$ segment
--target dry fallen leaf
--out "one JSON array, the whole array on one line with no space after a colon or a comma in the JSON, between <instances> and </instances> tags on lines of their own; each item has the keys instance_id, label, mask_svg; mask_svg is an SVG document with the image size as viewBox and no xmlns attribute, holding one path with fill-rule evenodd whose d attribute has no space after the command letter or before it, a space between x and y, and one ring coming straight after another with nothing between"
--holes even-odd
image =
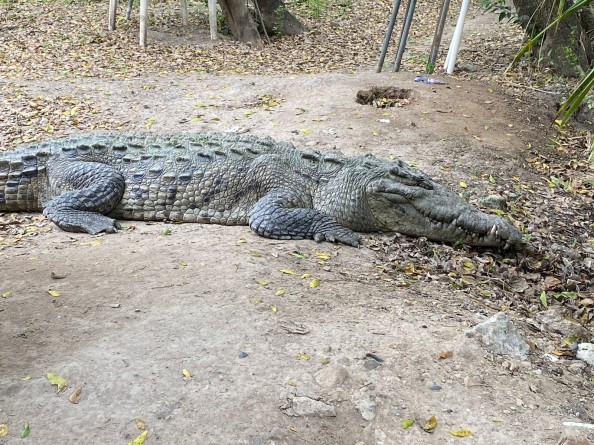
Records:
<instances>
[{"instance_id":1,"label":"dry fallen leaf","mask_svg":"<svg viewBox=\"0 0 594 445\"><path fill-rule=\"evenodd\" d=\"M280 289L275 292L276 297L277 296L281 296L285 294L287 292L283 289Z\"/></svg>"},{"instance_id":2,"label":"dry fallen leaf","mask_svg":"<svg viewBox=\"0 0 594 445\"><path fill-rule=\"evenodd\" d=\"M320 280L318 278L314 278L314 279L310 281L309 286L311 288L317 288L320 284Z\"/></svg>"},{"instance_id":3,"label":"dry fallen leaf","mask_svg":"<svg viewBox=\"0 0 594 445\"><path fill-rule=\"evenodd\" d=\"M82 395L82 385L79 385L70 396L69 399L70 402L74 404L78 404Z\"/></svg>"},{"instance_id":4,"label":"dry fallen leaf","mask_svg":"<svg viewBox=\"0 0 594 445\"><path fill-rule=\"evenodd\" d=\"M292 275L296 275L296 272L293 271L288 269L280 269L279 271L285 274Z\"/></svg>"},{"instance_id":5,"label":"dry fallen leaf","mask_svg":"<svg viewBox=\"0 0 594 445\"><path fill-rule=\"evenodd\" d=\"M444 351L437 353L437 358L441 359L445 359L449 358L453 356L453 351Z\"/></svg>"},{"instance_id":6,"label":"dry fallen leaf","mask_svg":"<svg viewBox=\"0 0 594 445\"><path fill-rule=\"evenodd\" d=\"M7 436L8 432L9 432L9 428L7 424L0 424L0 438L3 437Z\"/></svg>"},{"instance_id":7,"label":"dry fallen leaf","mask_svg":"<svg viewBox=\"0 0 594 445\"><path fill-rule=\"evenodd\" d=\"M135 420L135 424L138 430L142 430L140 431L146 430L146 426L145 422L141 419L140 418L136 418Z\"/></svg>"},{"instance_id":8,"label":"dry fallen leaf","mask_svg":"<svg viewBox=\"0 0 594 445\"><path fill-rule=\"evenodd\" d=\"M51 290L51 289L47 291L52 297L58 297L62 296L62 293L60 291L56 290Z\"/></svg>"},{"instance_id":9,"label":"dry fallen leaf","mask_svg":"<svg viewBox=\"0 0 594 445\"><path fill-rule=\"evenodd\" d=\"M435 416L431 416L430 418L426 420L423 426L423 430L427 432L433 433L437 425L437 420Z\"/></svg>"},{"instance_id":10,"label":"dry fallen leaf","mask_svg":"<svg viewBox=\"0 0 594 445\"><path fill-rule=\"evenodd\" d=\"M473 435L473 434L470 430L465 428L462 428L458 430L454 430L450 431L450 434L457 437L468 437Z\"/></svg>"},{"instance_id":11,"label":"dry fallen leaf","mask_svg":"<svg viewBox=\"0 0 594 445\"><path fill-rule=\"evenodd\" d=\"M192 380L193 377L190 371L186 369L184 369L182 370L183 380L188 381Z\"/></svg>"}]
</instances>

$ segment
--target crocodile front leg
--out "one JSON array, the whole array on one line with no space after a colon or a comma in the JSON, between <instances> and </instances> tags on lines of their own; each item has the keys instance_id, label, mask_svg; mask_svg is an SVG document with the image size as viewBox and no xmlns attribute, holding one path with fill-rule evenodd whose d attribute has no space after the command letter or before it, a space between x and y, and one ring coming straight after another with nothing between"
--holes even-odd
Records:
<instances>
[{"instance_id":1,"label":"crocodile front leg","mask_svg":"<svg viewBox=\"0 0 594 445\"><path fill-rule=\"evenodd\" d=\"M319 242L324 241L337 242L356 247L360 244L361 240L359 236L349 229L344 227L328 216L312 208L293 207L291 201L280 191L269 193L258 201L249 214L249 224L251 229L261 236L274 239L313 239Z\"/></svg>"},{"instance_id":2,"label":"crocodile front leg","mask_svg":"<svg viewBox=\"0 0 594 445\"><path fill-rule=\"evenodd\" d=\"M105 216L121 201L125 186L124 177L112 167L101 163L65 160L57 160L48 165L49 188L51 192L51 199L43 205L43 212L46 217L65 231L78 232L84 232L92 234L103 232L111 233L116 232L116 220Z\"/></svg>"}]
</instances>

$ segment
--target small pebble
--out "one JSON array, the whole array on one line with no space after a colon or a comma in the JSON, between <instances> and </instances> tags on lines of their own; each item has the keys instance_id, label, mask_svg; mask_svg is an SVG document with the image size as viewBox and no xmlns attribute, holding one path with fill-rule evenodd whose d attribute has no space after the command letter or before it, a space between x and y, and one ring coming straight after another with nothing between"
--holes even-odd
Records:
<instances>
[{"instance_id":1,"label":"small pebble","mask_svg":"<svg viewBox=\"0 0 594 445\"><path fill-rule=\"evenodd\" d=\"M439 385L432 385L430 388L431 391L435 391L436 392L441 390L443 388Z\"/></svg>"},{"instance_id":2,"label":"small pebble","mask_svg":"<svg viewBox=\"0 0 594 445\"><path fill-rule=\"evenodd\" d=\"M380 366L381 363L373 359L368 359L364 361L364 366L367 370L371 370L376 368Z\"/></svg>"},{"instance_id":3,"label":"small pebble","mask_svg":"<svg viewBox=\"0 0 594 445\"><path fill-rule=\"evenodd\" d=\"M248 353L241 351L238 356L239 356L240 359L244 358L248 356Z\"/></svg>"},{"instance_id":4,"label":"small pebble","mask_svg":"<svg viewBox=\"0 0 594 445\"><path fill-rule=\"evenodd\" d=\"M111 304L111 308L120 308L121 305L118 303L113 303L115 304Z\"/></svg>"}]
</instances>

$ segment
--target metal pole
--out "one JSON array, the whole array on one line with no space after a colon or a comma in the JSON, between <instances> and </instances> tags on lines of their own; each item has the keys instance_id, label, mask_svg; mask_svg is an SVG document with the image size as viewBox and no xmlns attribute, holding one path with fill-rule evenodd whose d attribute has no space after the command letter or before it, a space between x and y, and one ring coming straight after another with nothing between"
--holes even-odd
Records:
<instances>
[{"instance_id":1,"label":"metal pole","mask_svg":"<svg viewBox=\"0 0 594 445\"><path fill-rule=\"evenodd\" d=\"M439 20L436 28L430 53L429 59L426 68L426 72L431 75L434 72L435 64L446 20L450 2L450 0L444 0L441 7Z\"/></svg>"},{"instance_id":2,"label":"metal pole","mask_svg":"<svg viewBox=\"0 0 594 445\"><path fill-rule=\"evenodd\" d=\"M406 17L403 28L402 33L400 40L397 55L394 64L393 71L395 72L399 71L406 44L412 21L416 4L416 0L409 0Z\"/></svg>"},{"instance_id":3,"label":"metal pole","mask_svg":"<svg viewBox=\"0 0 594 445\"><path fill-rule=\"evenodd\" d=\"M401 0L395 0L391 16L383 43L378 64L376 73L380 73L381 72L389 44L397 16L401 2Z\"/></svg>"}]
</instances>

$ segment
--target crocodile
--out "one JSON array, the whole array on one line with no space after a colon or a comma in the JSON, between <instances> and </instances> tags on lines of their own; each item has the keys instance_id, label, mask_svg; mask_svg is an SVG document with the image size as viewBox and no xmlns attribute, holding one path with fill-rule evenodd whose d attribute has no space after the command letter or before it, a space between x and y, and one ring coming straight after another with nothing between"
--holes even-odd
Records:
<instances>
[{"instance_id":1,"label":"crocodile","mask_svg":"<svg viewBox=\"0 0 594 445\"><path fill-rule=\"evenodd\" d=\"M511 222L499 216L485 213L436 182L425 173L401 161L384 161L370 155L347 157L336 151L297 150L291 143L233 133L168 135L142 134L93 133L80 136L37 143L0 154L0 212L42 212L45 216L63 230L88 233L117 232L119 219L154 221L162 220L229 225L248 225L256 234L273 239L311 239L357 246L362 242L358 232L394 232L449 243L464 243L469 245L506 247L522 245L522 235Z\"/></svg>"}]
</instances>

